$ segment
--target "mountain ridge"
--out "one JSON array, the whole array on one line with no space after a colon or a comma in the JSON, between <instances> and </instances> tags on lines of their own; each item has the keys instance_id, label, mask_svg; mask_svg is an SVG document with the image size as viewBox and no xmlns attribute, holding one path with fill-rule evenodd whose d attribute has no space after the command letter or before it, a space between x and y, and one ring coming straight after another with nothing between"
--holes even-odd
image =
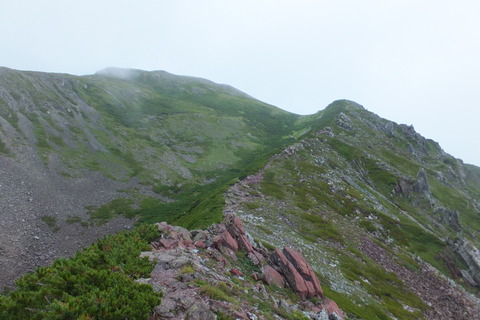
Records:
<instances>
[{"instance_id":1,"label":"mountain ridge","mask_svg":"<svg viewBox=\"0 0 480 320\"><path fill-rule=\"evenodd\" d=\"M57 257L68 255L105 234L132 227L137 221L154 222L165 221L195 229L220 222L226 213L234 212L242 219L253 238L267 245L294 247L306 257L328 293L351 318L384 319L388 317L415 319L421 314L430 319L440 319L442 315L460 316L467 300L475 301L480 283L480 264L476 264L476 249L480 244L480 169L446 154L437 143L418 134L413 127L383 119L353 101L338 100L313 115L299 116L263 103L231 87L192 77L181 77L162 72L147 72L139 70L111 69L89 76L19 72L2 68L0 72L0 159L2 171L0 185L9 187L0 201L3 215L0 265L11 273L4 274L0 282L5 285L22 272L47 264ZM444 308L438 304L444 294L433 287L438 279L451 279ZM423 273L426 283L416 277Z\"/></svg>"}]
</instances>

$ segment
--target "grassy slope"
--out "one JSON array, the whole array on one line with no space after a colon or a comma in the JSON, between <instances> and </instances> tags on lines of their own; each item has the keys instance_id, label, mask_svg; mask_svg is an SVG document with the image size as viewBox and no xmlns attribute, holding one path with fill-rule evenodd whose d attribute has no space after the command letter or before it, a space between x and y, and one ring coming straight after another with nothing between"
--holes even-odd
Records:
<instances>
[{"instance_id":1,"label":"grassy slope","mask_svg":"<svg viewBox=\"0 0 480 320\"><path fill-rule=\"evenodd\" d=\"M206 226L221 218L222 193L227 185L258 166L270 153L288 142L298 116L258 101L233 88L197 78L175 76L162 71L148 72L137 70L111 70L96 75L83 77L3 70L1 86L10 101L3 100L2 116L12 127L1 126L6 136L13 128L13 139L0 143L0 153L15 155L15 143L33 144L47 166L51 166L50 159L55 153L63 164L52 169L64 177L83 177L85 169L103 173L108 178L126 181L135 178L145 185L152 186L157 195L174 200L172 204L146 198L137 192L126 196L135 200L128 212L140 214L145 221L167 220L189 226ZM109 212L97 213L97 222L101 223L124 210L113 203L109 208ZM19 125L19 118L26 118L25 122L34 129L30 137ZM127 72L129 77L118 77L119 73ZM178 218L187 215L194 218Z\"/></svg>"},{"instance_id":2,"label":"grassy slope","mask_svg":"<svg viewBox=\"0 0 480 320\"><path fill-rule=\"evenodd\" d=\"M472 203L479 190L478 168L471 166L463 167L461 163L446 154L434 142L410 135L406 126L393 125L393 131L385 130L386 121L347 101L337 101L321 112L311 126L313 130L294 146L295 152L284 152L275 156L263 172L263 182L249 185L250 198L240 206L244 219L255 218L247 223L254 236L278 246L286 242L301 247L310 257L324 280L327 293L353 316L371 319L384 319L388 313L402 319L416 319L426 307L412 292L393 284L399 281L359 250L362 237L370 238L387 250L392 258L403 266L414 270L419 268L412 255L417 255L451 277L446 258L451 258L459 269L466 267L448 248L442 238L456 236L456 232L433 214L433 207L443 207L459 211L464 235L475 241L479 226ZM410 197L394 196L391 192L400 178L414 180L420 168L426 169L431 192L430 200L426 195L412 193ZM464 182L448 172L466 169L470 173ZM416 312L407 312L402 308L407 304ZM352 281L360 281L361 286L352 285ZM439 176L445 177L444 181L439 181Z\"/></svg>"}]
</instances>

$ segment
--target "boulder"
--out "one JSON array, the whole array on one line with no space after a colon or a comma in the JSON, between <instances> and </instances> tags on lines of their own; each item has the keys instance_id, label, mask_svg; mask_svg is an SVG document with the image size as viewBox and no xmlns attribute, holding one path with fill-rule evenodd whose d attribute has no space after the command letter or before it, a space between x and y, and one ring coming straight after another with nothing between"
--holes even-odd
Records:
<instances>
[{"instance_id":1,"label":"boulder","mask_svg":"<svg viewBox=\"0 0 480 320\"><path fill-rule=\"evenodd\" d=\"M248 253L253 251L254 250L252 245L244 234L242 234L237 237L239 248L247 252Z\"/></svg>"},{"instance_id":2,"label":"boulder","mask_svg":"<svg viewBox=\"0 0 480 320\"><path fill-rule=\"evenodd\" d=\"M285 280L281 274L276 270L272 267L268 265L267 265L262 268L263 278L266 284L274 284L280 287L284 287L285 285Z\"/></svg>"},{"instance_id":3,"label":"boulder","mask_svg":"<svg viewBox=\"0 0 480 320\"><path fill-rule=\"evenodd\" d=\"M237 241L234 239L228 231L224 231L221 235L221 237L223 241L222 245L236 252L239 248Z\"/></svg>"}]
</instances>

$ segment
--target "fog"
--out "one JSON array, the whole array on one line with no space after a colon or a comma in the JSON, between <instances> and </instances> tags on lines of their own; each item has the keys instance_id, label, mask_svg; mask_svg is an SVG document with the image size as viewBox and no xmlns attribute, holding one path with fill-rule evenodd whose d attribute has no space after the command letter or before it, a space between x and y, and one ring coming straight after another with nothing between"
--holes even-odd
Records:
<instances>
[{"instance_id":1,"label":"fog","mask_svg":"<svg viewBox=\"0 0 480 320\"><path fill-rule=\"evenodd\" d=\"M189 1L185 0L101 1L26 1L18 0L1 3L0 33L3 45L0 51L0 65L16 69L79 74L92 74L109 66L150 70L165 70L172 73L196 76L231 85L261 100L298 114L310 114L322 109L335 99L352 99L381 116L400 123L413 124L419 133L440 143L446 151L468 163L480 164L479 137L477 121L480 115L480 35L480 1L454 1L344 1L231 1L219 0Z\"/></svg>"}]
</instances>

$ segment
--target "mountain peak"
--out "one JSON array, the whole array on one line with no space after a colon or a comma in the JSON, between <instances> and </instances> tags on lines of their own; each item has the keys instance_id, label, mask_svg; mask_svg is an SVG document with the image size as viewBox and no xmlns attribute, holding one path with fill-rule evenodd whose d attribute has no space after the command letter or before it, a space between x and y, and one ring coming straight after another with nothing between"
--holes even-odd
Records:
<instances>
[{"instance_id":1,"label":"mountain peak","mask_svg":"<svg viewBox=\"0 0 480 320\"><path fill-rule=\"evenodd\" d=\"M125 68L112 67L108 67L106 68L96 72L95 75L105 76L108 77L121 79L126 80L130 79L137 75L141 71L137 69Z\"/></svg>"},{"instance_id":2,"label":"mountain peak","mask_svg":"<svg viewBox=\"0 0 480 320\"><path fill-rule=\"evenodd\" d=\"M347 110L365 110L365 108L361 105L356 102L350 100L344 99L334 100L331 104L328 105L326 109L342 109L342 111Z\"/></svg>"}]
</instances>

